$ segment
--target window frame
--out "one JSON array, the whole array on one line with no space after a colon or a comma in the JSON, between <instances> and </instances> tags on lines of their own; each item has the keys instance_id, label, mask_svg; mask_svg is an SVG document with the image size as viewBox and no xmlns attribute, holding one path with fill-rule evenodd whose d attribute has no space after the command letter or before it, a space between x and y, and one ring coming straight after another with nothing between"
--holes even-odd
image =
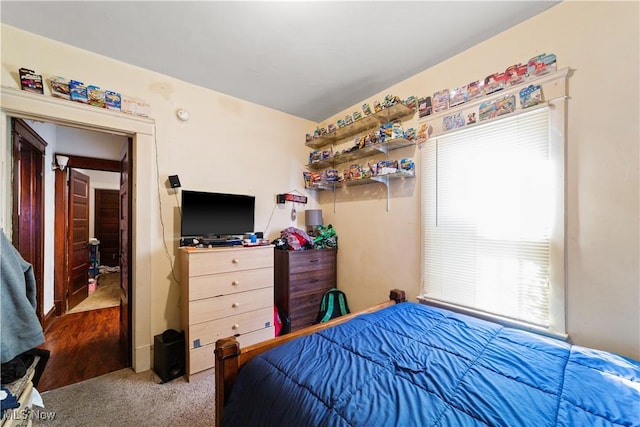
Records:
<instances>
[{"instance_id":1,"label":"window frame","mask_svg":"<svg viewBox=\"0 0 640 427\"><path fill-rule=\"evenodd\" d=\"M566 326L566 221L566 140L566 129L567 103L566 96L560 96L554 99L547 101L549 118L549 154L551 161L553 179L557 189L554 204L554 216L550 236L549 301L549 327L547 328L477 309L465 307L428 296L424 293L425 281L425 258L424 241L422 241L420 294L418 298L420 302L472 315L509 326L528 330L561 339L567 339ZM425 220L425 188L421 193L421 239L424 240ZM426 150L422 150L421 159L422 176L426 176L426 169L429 163L425 158ZM530 108L512 113L504 118L530 111ZM441 134L430 137L431 141L438 138ZM491 122L503 119L496 118ZM463 127L460 131L468 130ZM450 110L446 114L453 114Z\"/></svg>"}]
</instances>

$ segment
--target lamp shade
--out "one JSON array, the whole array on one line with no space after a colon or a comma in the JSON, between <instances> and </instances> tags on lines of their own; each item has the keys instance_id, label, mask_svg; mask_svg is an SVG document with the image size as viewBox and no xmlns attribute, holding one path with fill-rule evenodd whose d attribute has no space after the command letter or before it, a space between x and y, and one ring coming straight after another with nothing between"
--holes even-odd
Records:
<instances>
[{"instance_id":1,"label":"lamp shade","mask_svg":"<svg viewBox=\"0 0 640 427\"><path fill-rule=\"evenodd\" d=\"M56 155L56 161L60 170L65 170L63 169L67 166L69 159L69 157L68 156L60 155Z\"/></svg>"},{"instance_id":2,"label":"lamp shade","mask_svg":"<svg viewBox=\"0 0 640 427\"><path fill-rule=\"evenodd\" d=\"M322 209L310 209L305 211L305 223L307 227L311 227L321 225L323 225Z\"/></svg>"}]
</instances>

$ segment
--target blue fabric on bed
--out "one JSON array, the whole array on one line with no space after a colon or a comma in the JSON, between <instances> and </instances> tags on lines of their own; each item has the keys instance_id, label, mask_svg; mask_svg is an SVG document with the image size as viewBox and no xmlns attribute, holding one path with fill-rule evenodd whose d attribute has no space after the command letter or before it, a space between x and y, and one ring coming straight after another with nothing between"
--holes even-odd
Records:
<instances>
[{"instance_id":1,"label":"blue fabric on bed","mask_svg":"<svg viewBox=\"0 0 640 427\"><path fill-rule=\"evenodd\" d=\"M255 358L243 368L238 376L223 418L223 426L521 426L640 426L640 363L614 354L585 348L448 311L415 303L402 303L371 314L360 316L344 324L284 344Z\"/></svg>"}]
</instances>

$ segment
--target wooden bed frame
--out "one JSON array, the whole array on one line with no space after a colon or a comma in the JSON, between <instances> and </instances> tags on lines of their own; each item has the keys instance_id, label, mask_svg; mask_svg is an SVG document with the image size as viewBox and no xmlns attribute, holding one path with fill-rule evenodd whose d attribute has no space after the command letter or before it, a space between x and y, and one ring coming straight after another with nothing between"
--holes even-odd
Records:
<instances>
[{"instance_id":1,"label":"wooden bed frame","mask_svg":"<svg viewBox=\"0 0 640 427\"><path fill-rule=\"evenodd\" d=\"M295 339L336 325L347 321L359 315L374 312L394 304L406 301L405 291L393 288L390 292L389 301L384 302L365 309L342 316L326 322L310 326L306 328L240 349L240 345L234 336L217 340L215 347L215 412L216 425L221 425L224 406L230 395L231 390L240 369L254 357L274 347Z\"/></svg>"}]
</instances>

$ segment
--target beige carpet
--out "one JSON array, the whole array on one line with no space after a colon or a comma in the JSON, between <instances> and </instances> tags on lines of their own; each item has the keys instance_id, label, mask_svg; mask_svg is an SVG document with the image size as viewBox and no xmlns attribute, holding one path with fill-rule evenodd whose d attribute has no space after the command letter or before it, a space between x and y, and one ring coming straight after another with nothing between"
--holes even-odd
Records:
<instances>
[{"instance_id":1,"label":"beige carpet","mask_svg":"<svg viewBox=\"0 0 640 427\"><path fill-rule=\"evenodd\" d=\"M132 369L123 369L96 378L42 393L45 408L34 407L34 425L74 427L157 426L214 426L214 382L213 369L193 378L188 382L182 377L163 384L152 370L137 374Z\"/></svg>"},{"instance_id":2,"label":"beige carpet","mask_svg":"<svg viewBox=\"0 0 640 427\"><path fill-rule=\"evenodd\" d=\"M69 314L104 308L118 306L120 294L119 292L120 276L120 272L116 272L112 273L103 273L98 276L98 284L95 291L89 294L87 298L75 307L67 312Z\"/></svg>"}]
</instances>

